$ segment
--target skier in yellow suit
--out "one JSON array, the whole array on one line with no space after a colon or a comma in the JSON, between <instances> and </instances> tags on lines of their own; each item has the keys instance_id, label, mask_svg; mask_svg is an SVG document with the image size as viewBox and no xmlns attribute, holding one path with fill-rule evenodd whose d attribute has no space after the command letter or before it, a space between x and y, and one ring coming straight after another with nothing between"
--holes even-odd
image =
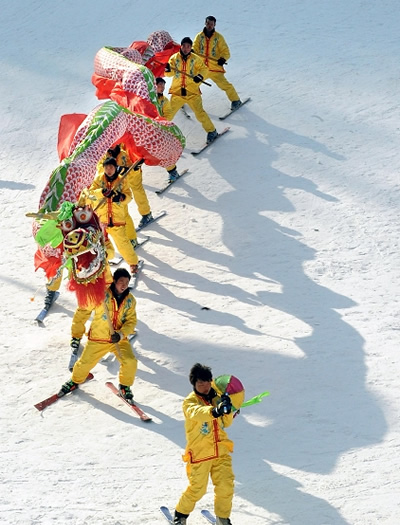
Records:
<instances>
[{"instance_id":1,"label":"skier in yellow suit","mask_svg":"<svg viewBox=\"0 0 400 525\"><path fill-rule=\"evenodd\" d=\"M128 204L132 199L132 193L127 180L117 173L117 161L113 158L108 158L103 163L104 169L104 173L98 173L89 189L82 192L81 198L85 198L87 202L91 204L105 228L107 233L115 243L118 251L126 262L130 265L132 275L138 271L138 258L131 243L126 230L126 223L129 215L128 210ZM133 227L132 235L136 238L136 233Z\"/></svg>"},{"instance_id":2,"label":"skier in yellow suit","mask_svg":"<svg viewBox=\"0 0 400 525\"><path fill-rule=\"evenodd\" d=\"M160 115L168 120L172 121L172 114L171 105L169 99L164 95L164 91L166 82L162 77L156 77L156 88L159 105L161 109ZM169 175L169 182L173 182L180 177L175 164L166 168Z\"/></svg>"},{"instance_id":3,"label":"skier in yellow suit","mask_svg":"<svg viewBox=\"0 0 400 525\"><path fill-rule=\"evenodd\" d=\"M196 504L206 493L209 478L210 476L214 486L214 507L217 525L232 525L229 517L231 512L234 489L234 478L231 455L233 451L233 442L228 438L225 428L231 426L233 419L232 406L229 396L225 394L221 399L212 386L212 370L208 367L196 362L190 371L189 380L193 387L193 391L185 399L183 403L183 410L185 418L186 448L183 458L187 465L186 469L189 481L189 485L182 495L175 509L174 520L174 525L186 525L186 521Z\"/></svg>"},{"instance_id":4,"label":"skier in yellow suit","mask_svg":"<svg viewBox=\"0 0 400 525\"><path fill-rule=\"evenodd\" d=\"M143 186L143 177L141 165L138 165L135 169L131 169L126 177L133 194L133 196L139 212L142 217L139 223L139 227L142 227L152 220L153 218L149 201ZM113 148L108 149L107 153L98 164L97 170L99 174L104 172L103 163L107 158L113 158L116 160L119 174L123 175L124 173L133 163L123 143L119 143ZM134 232L134 224L130 215L128 214L126 227L128 236L135 248L137 243L136 236Z\"/></svg>"},{"instance_id":5,"label":"skier in yellow suit","mask_svg":"<svg viewBox=\"0 0 400 525\"><path fill-rule=\"evenodd\" d=\"M218 135L215 126L206 112L203 107L201 93L199 85L207 77L208 73L207 67L199 57L192 53L192 49L193 41L188 37L184 37L181 42L181 46L180 51L171 56L168 63L165 68L165 75L172 78L172 83L169 92L171 96L170 102L171 106L171 119L185 103L192 109L198 121L202 124L203 128L207 133L207 143L212 142Z\"/></svg>"},{"instance_id":6,"label":"skier in yellow suit","mask_svg":"<svg viewBox=\"0 0 400 525\"><path fill-rule=\"evenodd\" d=\"M60 397L77 388L78 384L83 383L91 370L108 352L114 353L120 364L119 377L119 393L128 401L133 400L133 395L130 387L133 385L137 369L137 360L133 353L128 336L134 332L137 323L136 310L136 301L129 288L130 274L125 268L119 268L114 272L112 285L106 290L105 302L96 308L88 335L88 341L79 359L74 365L71 379L62 386L59 393ZM110 322L114 330L111 331ZM106 314L105 305L107 309Z\"/></svg>"},{"instance_id":7,"label":"skier in yellow suit","mask_svg":"<svg viewBox=\"0 0 400 525\"><path fill-rule=\"evenodd\" d=\"M236 109L241 105L241 101L234 87L225 77L225 72L224 65L230 57L230 50L222 34L215 31L216 19L214 16L208 16L205 21L205 26L203 30L195 36L193 47L193 52L200 56L207 67L209 71L208 76L221 90L225 91L228 98L231 102L231 109Z\"/></svg>"}]
</instances>

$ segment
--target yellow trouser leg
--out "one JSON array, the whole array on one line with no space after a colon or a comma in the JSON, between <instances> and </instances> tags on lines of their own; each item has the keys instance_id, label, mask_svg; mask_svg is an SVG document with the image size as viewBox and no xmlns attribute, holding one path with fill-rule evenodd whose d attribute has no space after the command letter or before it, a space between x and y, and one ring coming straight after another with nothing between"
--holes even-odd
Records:
<instances>
[{"instance_id":1,"label":"yellow trouser leg","mask_svg":"<svg viewBox=\"0 0 400 525\"><path fill-rule=\"evenodd\" d=\"M72 320L71 331L71 336L75 338L81 339L85 333L85 324L91 316L92 309L86 309L78 307L75 312Z\"/></svg>"},{"instance_id":2,"label":"yellow trouser leg","mask_svg":"<svg viewBox=\"0 0 400 525\"><path fill-rule=\"evenodd\" d=\"M214 508L216 516L223 518L229 518L231 513L233 494L234 496L234 475L232 469L232 460L230 455L224 455L212 461L213 464L210 472L212 481L214 486Z\"/></svg>"},{"instance_id":3,"label":"yellow trouser leg","mask_svg":"<svg viewBox=\"0 0 400 525\"><path fill-rule=\"evenodd\" d=\"M109 239L105 242L106 254L107 260L110 260L114 258L115 256L115 250L113 245Z\"/></svg>"},{"instance_id":4,"label":"yellow trouser leg","mask_svg":"<svg viewBox=\"0 0 400 525\"><path fill-rule=\"evenodd\" d=\"M228 81L223 73L210 72L208 78L212 80L221 90L225 91L227 96L230 101L236 101L240 99L240 98L233 85Z\"/></svg>"},{"instance_id":5,"label":"yellow trouser leg","mask_svg":"<svg viewBox=\"0 0 400 525\"><path fill-rule=\"evenodd\" d=\"M203 108L201 95L196 95L188 97L180 97L172 94L170 102L172 118L182 106L186 103L193 111L198 121L202 124L203 128L207 133L216 129L214 125L208 115Z\"/></svg>"},{"instance_id":6,"label":"yellow trouser leg","mask_svg":"<svg viewBox=\"0 0 400 525\"><path fill-rule=\"evenodd\" d=\"M135 240L137 239L137 235L133 221L129 213L126 217L126 223L125 227L126 235L129 240Z\"/></svg>"},{"instance_id":7,"label":"yellow trouser leg","mask_svg":"<svg viewBox=\"0 0 400 525\"><path fill-rule=\"evenodd\" d=\"M175 115L180 108L184 105L186 101L181 97L174 95L172 95L170 101L171 117L171 121Z\"/></svg>"},{"instance_id":8,"label":"yellow trouser leg","mask_svg":"<svg viewBox=\"0 0 400 525\"><path fill-rule=\"evenodd\" d=\"M120 352L117 351L114 344L114 350L112 350L120 364L119 376L119 380L120 384L127 386L133 385L136 374L137 368L137 360L133 352L129 341L124 339L118 343L119 348Z\"/></svg>"},{"instance_id":9,"label":"yellow trouser leg","mask_svg":"<svg viewBox=\"0 0 400 525\"><path fill-rule=\"evenodd\" d=\"M81 356L74 366L71 379L76 383L83 383L90 372L102 357L106 355L106 354L115 350L115 346L110 343L101 343L90 341L89 340L83 351Z\"/></svg>"},{"instance_id":10,"label":"yellow trouser leg","mask_svg":"<svg viewBox=\"0 0 400 525\"><path fill-rule=\"evenodd\" d=\"M107 229L107 233L111 236L116 245L117 249L125 261L130 265L134 265L138 264L138 258L127 235L125 225L123 226L115 226Z\"/></svg>"},{"instance_id":11,"label":"yellow trouser leg","mask_svg":"<svg viewBox=\"0 0 400 525\"><path fill-rule=\"evenodd\" d=\"M142 169L136 170L131 170L128 176L128 181L133 194L134 199L136 203L139 212L142 216L149 214L151 210L149 202L145 191L143 186L142 177Z\"/></svg>"},{"instance_id":12,"label":"yellow trouser leg","mask_svg":"<svg viewBox=\"0 0 400 525\"><path fill-rule=\"evenodd\" d=\"M201 95L199 95L192 97L188 98L187 103L194 113L198 121L202 124L203 128L207 133L216 130L215 126L204 109L202 104L202 100Z\"/></svg>"},{"instance_id":13,"label":"yellow trouser leg","mask_svg":"<svg viewBox=\"0 0 400 525\"><path fill-rule=\"evenodd\" d=\"M62 275L60 275L60 277L56 279L52 282L52 284L47 283L46 286L49 291L56 291L60 288L62 280Z\"/></svg>"},{"instance_id":14,"label":"yellow trouser leg","mask_svg":"<svg viewBox=\"0 0 400 525\"><path fill-rule=\"evenodd\" d=\"M182 495L176 507L177 511L183 514L190 514L193 510L197 502L203 497L207 490L208 480L213 460L209 460L201 463L193 464L188 463L186 469L189 481L189 485Z\"/></svg>"}]
</instances>

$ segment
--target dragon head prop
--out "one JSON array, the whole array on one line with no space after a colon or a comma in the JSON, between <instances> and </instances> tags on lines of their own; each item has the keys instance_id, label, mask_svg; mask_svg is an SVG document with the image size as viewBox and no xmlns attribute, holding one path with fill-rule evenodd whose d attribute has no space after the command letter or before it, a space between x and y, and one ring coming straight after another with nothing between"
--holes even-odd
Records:
<instances>
[{"instance_id":1,"label":"dragon head prop","mask_svg":"<svg viewBox=\"0 0 400 525\"><path fill-rule=\"evenodd\" d=\"M63 269L67 268L69 281L66 288L75 293L80 307L96 306L103 301L107 284L110 280L110 272L107 262L106 256L105 237L98 217L90 206L82 206L65 201L57 211L46 214L40 219L40 227L36 234L35 239L39 244L43 262L39 265L44 269L49 280L49 284L61 278ZM54 247L59 254L59 264L57 265L51 260L47 266L43 259L46 247L50 245Z\"/></svg>"}]
</instances>

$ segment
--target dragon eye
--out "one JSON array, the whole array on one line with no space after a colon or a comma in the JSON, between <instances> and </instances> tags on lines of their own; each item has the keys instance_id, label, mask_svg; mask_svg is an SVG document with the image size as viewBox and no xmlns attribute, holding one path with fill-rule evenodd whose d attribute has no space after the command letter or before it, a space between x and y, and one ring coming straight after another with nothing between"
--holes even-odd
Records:
<instances>
[{"instance_id":1,"label":"dragon eye","mask_svg":"<svg viewBox=\"0 0 400 525\"><path fill-rule=\"evenodd\" d=\"M63 232L67 233L73 230L76 226L76 222L73 216L69 219L67 219L63 221L62 220L61 227L63 231Z\"/></svg>"},{"instance_id":2,"label":"dragon eye","mask_svg":"<svg viewBox=\"0 0 400 525\"><path fill-rule=\"evenodd\" d=\"M80 223L85 224L89 222L92 218L93 216L93 212L92 208L91 208L87 206L80 208L76 208L73 213L76 220Z\"/></svg>"}]
</instances>

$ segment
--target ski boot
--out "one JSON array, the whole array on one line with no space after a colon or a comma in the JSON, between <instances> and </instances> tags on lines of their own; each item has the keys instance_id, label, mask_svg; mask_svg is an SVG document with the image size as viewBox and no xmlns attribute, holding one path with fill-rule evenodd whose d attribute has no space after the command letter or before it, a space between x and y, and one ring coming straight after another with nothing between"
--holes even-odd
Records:
<instances>
[{"instance_id":1,"label":"ski boot","mask_svg":"<svg viewBox=\"0 0 400 525\"><path fill-rule=\"evenodd\" d=\"M54 297L56 293L56 291L48 290L47 291L44 301L44 305L47 310L50 308L54 300Z\"/></svg>"},{"instance_id":2,"label":"ski boot","mask_svg":"<svg viewBox=\"0 0 400 525\"><path fill-rule=\"evenodd\" d=\"M145 226L150 222L153 221L153 216L151 212L149 214L143 215L139 223L139 228L143 228Z\"/></svg>"},{"instance_id":3,"label":"ski boot","mask_svg":"<svg viewBox=\"0 0 400 525\"><path fill-rule=\"evenodd\" d=\"M187 523L187 519L189 515L183 514L175 510L173 523L175 524L173 525L186 525Z\"/></svg>"},{"instance_id":4,"label":"ski boot","mask_svg":"<svg viewBox=\"0 0 400 525\"><path fill-rule=\"evenodd\" d=\"M216 525L232 525L232 523L229 518L221 518L217 516L216 519Z\"/></svg>"},{"instance_id":5,"label":"ski boot","mask_svg":"<svg viewBox=\"0 0 400 525\"><path fill-rule=\"evenodd\" d=\"M207 133L207 137L206 141L208 145L209 144L214 141L217 137L218 136L218 132L215 130Z\"/></svg>"},{"instance_id":6,"label":"ski boot","mask_svg":"<svg viewBox=\"0 0 400 525\"><path fill-rule=\"evenodd\" d=\"M169 177L169 181L170 183L175 181L179 178L179 174L176 168L174 168L168 171Z\"/></svg>"},{"instance_id":7,"label":"ski boot","mask_svg":"<svg viewBox=\"0 0 400 525\"><path fill-rule=\"evenodd\" d=\"M240 100L232 101L231 106L231 110L235 110L239 108L242 104L241 100L239 99Z\"/></svg>"},{"instance_id":8,"label":"ski boot","mask_svg":"<svg viewBox=\"0 0 400 525\"><path fill-rule=\"evenodd\" d=\"M126 385L119 384L119 392L120 396L124 399L129 403L133 404L133 394L129 386L124 386Z\"/></svg>"},{"instance_id":9,"label":"ski boot","mask_svg":"<svg viewBox=\"0 0 400 525\"><path fill-rule=\"evenodd\" d=\"M59 396L57 397L62 397L74 390L78 388L78 384L74 382L71 380L70 380L65 383L62 386L60 390L57 395Z\"/></svg>"}]
</instances>

